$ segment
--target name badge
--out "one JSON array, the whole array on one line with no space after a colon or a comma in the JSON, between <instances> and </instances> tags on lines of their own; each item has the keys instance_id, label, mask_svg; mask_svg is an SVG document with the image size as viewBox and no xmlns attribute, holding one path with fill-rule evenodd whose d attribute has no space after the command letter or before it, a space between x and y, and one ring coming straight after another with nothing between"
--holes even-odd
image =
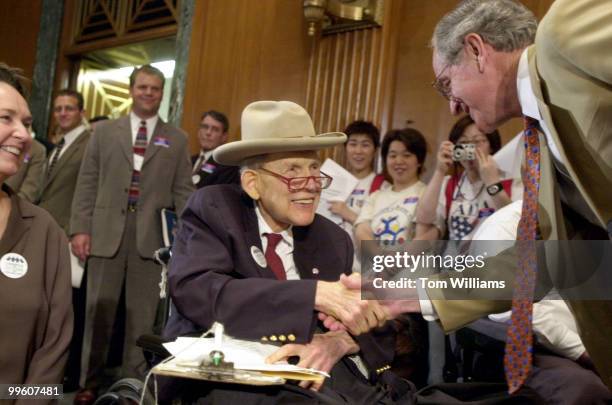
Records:
<instances>
[{"instance_id":1,"label":"name badge","mask_svg":"<svg viewBox=\"0 0 612 405\"><path fill-rule=\"evenodd\" d=\"M261 250L261 249L256 246L251 246L250 251L252 256L255 261L260 267L265 268L267 267L267 262L264 254Z\"/></svg>"},{"instance_id":2,"label":"name badge","mask_svg":"<svg viewBox=\"0 0 612 405\"><path fill-rule=\"evenodd\" d=\"M162 136L158 136L154 138L154 145L163 147L168 148L170 147L170 142L168 138Z\"/></svg>"},{"instance_id":3,"label":"name badge","mask_svg":"<svg viewBox=\"0 0 612 405\"><path fill-rule=\"evenodd\" d=\"M13 279L17 279L23 277L27 273L28 269L28 264L26 260L22 255L15 253L7 253L0 258L0 271L6 276Z\"/></svg>"},{"instance_id":4,"label":"name badge","mask_svg":"<svg viewBox=\"0 0 612 405\"><path fill-rule=\"evenodd\" d=\"M204 163L201 168L201 170L209 174L213 173L215 171L216 167L214 164L208 163Z\"/></svg>"}]
</instances>

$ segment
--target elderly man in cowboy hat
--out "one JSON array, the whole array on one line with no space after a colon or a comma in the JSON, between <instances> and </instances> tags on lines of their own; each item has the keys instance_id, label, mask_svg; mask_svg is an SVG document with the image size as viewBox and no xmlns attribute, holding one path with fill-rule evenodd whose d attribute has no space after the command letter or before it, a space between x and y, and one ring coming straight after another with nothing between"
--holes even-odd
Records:
<instances>
[{"instance_id":1,"label":"elderly man in cowboy hat","mask_svg":"<svg viewBox=\"0 0 612 405\"><path fill-rule=\"evenodd\" d=\"M404 399L410 396L411 386L387 371L393 357L395 337L391 325L379 322L385 317L376 301L364 301L337 281L341 274L351 273L353 247L349 236L336 225L315 213L321 192L333 179L320 171L321 163L316 150L344 143L347 136L341 132L316 135L310 117L302 107L289 101L258 101L247 106L242 115L242 140L220 146L214 153L215 160L225 165L241 165L241 185L218 185L199 190L192 195L181 217L182 223L175 240L169 274L170 291L175 308L164 333L168 338L207 330L215 320L223 324L228 335L239 338L283 344L267 361L273 362L298 356L300 365L329 372L332 377L323 383L276 386L264 389L245 386L214 387L206 383L198 382L180 392L222 403L297 403L385 403L402 391ZM320 311L346 320L349 331L319 332L317 318ZM394 393L376 386L377 380L384 380L387 387L396 383ZM380 326L371 332L355 336L373 326Z\"/></svg>"}]
</instances>

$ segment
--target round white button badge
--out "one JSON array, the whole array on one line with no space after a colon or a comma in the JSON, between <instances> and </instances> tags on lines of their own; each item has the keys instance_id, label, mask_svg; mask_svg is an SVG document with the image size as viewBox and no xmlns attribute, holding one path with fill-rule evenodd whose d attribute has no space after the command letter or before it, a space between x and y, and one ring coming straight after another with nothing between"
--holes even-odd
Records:
<instances>
[{"instance_id":1,"label":"round white button badge","mask_svg":"<svg viewBox=\"0 0 612 405\"><path fill-rule=\"evenodd\" d=\"M250 252L251 251L252 256L255 261L260 267L265 268L267 267L267 262L265 256L259 247L255 246L251 246Z\"/></svg>"},{"instance_id":2,"label":"round white button badge","mask_svg":"<svg viewBox=\"0 0 612 405\"><path fill-rule=\"evenodd\" d=\"M15 253L7 253L0 258L0 271L7 277L15 279L23 277L27 273L28 269L28 264L25 258L19 254Z\"/></svg>"},{"instance_id":3,"label":"round white button badge","mask_svg":"<svg viewBox=\"0 0 612 405\"><path fill-rule=\"evenodd\" d=\"M194 185L196 185L200 182L201 178L202 177L198 174L194 174L193 176L192 174L192 181Z\"/></svg>"}]
</instances>

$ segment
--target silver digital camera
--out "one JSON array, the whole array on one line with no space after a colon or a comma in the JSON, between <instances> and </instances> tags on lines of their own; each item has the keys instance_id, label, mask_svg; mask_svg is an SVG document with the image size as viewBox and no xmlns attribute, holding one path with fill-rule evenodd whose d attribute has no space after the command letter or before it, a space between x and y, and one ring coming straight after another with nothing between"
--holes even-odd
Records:
<instances>
[{"instance_id":1,"label":"silver digital camera","mask_svg":"<svg viewBox=\"0 0 612 405\"><path fill-rule=\"evenodd\" d=\"M465 144L456 144L453 149L453 153L452 160L456 162L467 160L476 160L476 150L475 152L476 144L467 143Z\"/></svg>"}]
</instances>

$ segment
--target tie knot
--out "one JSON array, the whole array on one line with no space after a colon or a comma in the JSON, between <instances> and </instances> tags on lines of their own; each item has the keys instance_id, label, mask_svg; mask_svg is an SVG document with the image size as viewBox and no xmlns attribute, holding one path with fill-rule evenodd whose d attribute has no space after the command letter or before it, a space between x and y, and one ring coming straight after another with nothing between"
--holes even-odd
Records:
<instances>
[{"instance_id":1,"label":"tie knot","mask_svg":"<svg viewBox=\"0 0 612 405\"><path fill-rule=\"evenodd\" d=\"M278 244L282 239L282 235L275 233L267 233L263 235L267 238L268 242L269 248L274 249L275 249Z\"/></svg>"},{"instance_id":2,"label":"tie knot","mask_svg":"<svg viewBox=\"0 0 612 405\"><path fill-rule=\"evenodd\" d=\"M63 136L62 139L60 139L57 145L57 147L62 147L65 143L65 139Z\"/></svg>"},{"instance_id":3,"label":"tie knot","mask_svg":"<svg viewBox=\"0 0 612 405\"><path fill-rule=\"evenodd\" d=\"M146 121L142 120L140 122L140 126L142 127L146 127Z\"/></svg>"},{"instance_id":4,"label":"tie knot","mask_svg":"<svg viewBox=\"0 0 612 405\"><path fill-rule=\"evenodd\" d=\"M524 126L525 130L529 130L537 128L537 127L539 124L538 120L535 119L527 116L523 116Z\"/></svg>"}]
</instances>

